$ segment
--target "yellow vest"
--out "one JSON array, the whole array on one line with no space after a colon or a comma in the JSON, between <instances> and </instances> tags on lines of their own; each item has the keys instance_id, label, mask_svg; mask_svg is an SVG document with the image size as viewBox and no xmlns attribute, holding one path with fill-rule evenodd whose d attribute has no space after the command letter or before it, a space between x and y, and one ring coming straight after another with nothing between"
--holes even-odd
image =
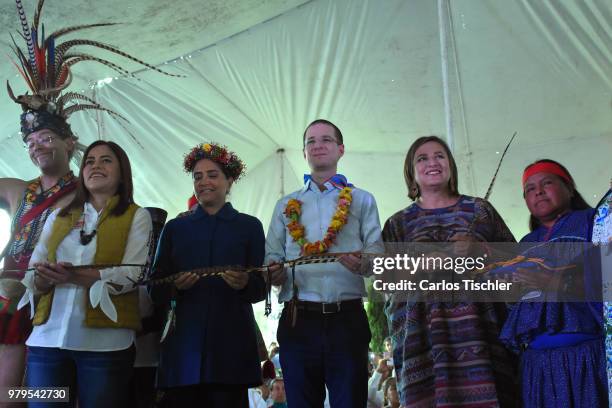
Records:
<instances>
[{"instance_id":1,"label":"yellow vest","mask_svg":"<svg viewBox=\"0 0 612 408\"><path fill-rule=\"evenodd\" d=\"M108 215L118 203L118 196L114 196L107 203L99 219L97 230L97 244L94 264L121 264L135 212L140 207L131 203L125 213L120 216ZM93 308L89 301L89 296L86 296L86 308L85 323L86 327L105 328L125 328L137 330L141 330L141 322L139 308L138 289L130 292L118 295L109 295L117 311L117 322L114 322L105 315L100 307ZM82 216L82 209L72 210L66 217L56 217L48 243L48 262L56 263L56 252L59 245L71 231L76 223ZM36 305L36 310L32 325L42 325L48 320L53 299L54 289L41 296Z\"/></svg>"}]
</instances>

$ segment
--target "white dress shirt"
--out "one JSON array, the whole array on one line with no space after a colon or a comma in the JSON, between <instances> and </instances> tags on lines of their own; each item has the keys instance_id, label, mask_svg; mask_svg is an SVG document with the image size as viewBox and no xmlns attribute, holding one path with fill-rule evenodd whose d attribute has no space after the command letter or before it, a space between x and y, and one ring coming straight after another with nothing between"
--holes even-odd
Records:
<instances>
[{"instance_id":1,"label":"white dress shirt","mask_svg":"<svg viewBox=\"0 0 612 408\"><path fill-rule=\"evenodd\" d=\"M91 328L84 325L85 315L87 301L94 307L99 305L104 313L115 322L117 318L117 313L109 295L125 293L133 289L127 277L136 280L141 272L140 267L113 267L100 270L100 278L90 289L72 284L62 284L55 287L52 306L47 322L34 328L26 342L27 346L50 347L81 351L112 351L123 350L131 346L135 337L134 330L121 328ZM152 223L149 213L140 207L136 212L132 222L122 262L126 264L146 264L149 238L152 230ZM75 226L57 248L56 255L57 262L68 262L74 265L84 265L93 264L97 245L97 234L86 246L80 243L81 226ZM48 262L48 241L51 235L53 224L60 209L49 215L30 261L30 267L37 262ZM34 295L40 294L34 283L35 273L30 270L22 281L27 289L18 307L22 308L29 303L34 305ZM84 230L87 234L97 228L98 219L101 214L89 203L85 203L83 215ZM121 285L120 291L108 283ZM35 308L31 307L33 317Z\"/></svg>"}]
</instances>

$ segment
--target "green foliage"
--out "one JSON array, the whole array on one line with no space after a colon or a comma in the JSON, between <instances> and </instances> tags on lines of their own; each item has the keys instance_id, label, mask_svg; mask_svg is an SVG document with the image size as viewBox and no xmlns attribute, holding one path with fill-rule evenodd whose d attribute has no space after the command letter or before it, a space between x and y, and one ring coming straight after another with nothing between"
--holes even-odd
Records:
<instances>
[{"instance_id":1,"label":"green foliage","mask_svg":"<svg viewBox=\"0 0 612 408\"><path fill-rule=\"evenodd\" d=\"M372 283L370 282L367 287L367 291L368 299L366 309L370 328L372 335L370 345L370 349L375 352L380 352L384 351L383 343L385 338L388 337L388 330L387 319L384 310L384 298L380 293L373 289Z\"/></svg>"}]
</instances>

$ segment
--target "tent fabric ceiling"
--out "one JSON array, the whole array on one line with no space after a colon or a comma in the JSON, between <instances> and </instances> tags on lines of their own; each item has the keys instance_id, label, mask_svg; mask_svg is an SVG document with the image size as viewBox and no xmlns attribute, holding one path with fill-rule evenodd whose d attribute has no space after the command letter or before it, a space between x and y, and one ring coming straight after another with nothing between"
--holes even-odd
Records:
<instances>
[{"instance_id":1,"label":"tent fabric ceiling","mask_svg":"<svg viewBox=\"0 0 612 408\"><path fill-rule=\"evenodd\" d=\"M184 210L191 188L190 176L182 172L182 156L196 143L212 140L225 144L246 160L248 175L232 188L231 201L237 209L259 217L266 228L277 198L300 187L302 174L309 171L302 154L302 132L307 123L321 116L339 125L345 136L346 152L338 168L355 184L372 192L376 196L382 221L409 203L403 181L403 160L408 147L419 136L433 134L451 138L460 173L460 190L466 194L484 195L505 144L514 131L519 132L500 173L491 200L519 239L527 230L527 214L518 180L525 165L539 158L550 157L564 163L574 175L579 189L593 205L604 191L611 175L612 135L612 4L606 0L546 2L521 0L512 2L396 0L374 1L327 0L295 1L175 1L170 8L165 1L129 3L112 0L99 7L84 0L63 1L48 1L46 7L52 21L121 21L130 23L114 31L111 42L151 62L177 59L160 67L186 78L172 78L149 71L139 72L135 78L119 78L109 83L95 81L115 74L99 68L76 69L83 88L101 102L129 118L134 141L116 121L102 115L74 115L72 122L84 145L100 138L121 142L132 159L137 203L162 207L172 215ZM6 97L0 103L0 176L34 177L37 169L27 160L18 135L18 107ZM2 0L2 26L17 29L13 1ZM6 63L1 63L0 71L17 89L21 84ZM440 36L445 32L447 59L442 58ZM74 17L69 10L88 10ZM448 18L438 18L445 6ZM447 82L442 80L441 70L448 72Z\"/></svg>"}]
</instances>

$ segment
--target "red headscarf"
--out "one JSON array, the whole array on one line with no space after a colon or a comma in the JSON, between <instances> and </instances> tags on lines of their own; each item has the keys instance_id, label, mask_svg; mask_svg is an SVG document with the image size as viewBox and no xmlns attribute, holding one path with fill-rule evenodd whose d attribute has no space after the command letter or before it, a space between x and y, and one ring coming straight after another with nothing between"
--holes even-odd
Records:
<instances>
[{"instance_id":1,"label":"red headscarf","mask_svg":"<svg viewBox=\"0 0 612 408\"><path fill-rule=\"evenodd\" d=\"M535 174L540 173L547 173L556 175L564 179L569 183L573 185L573 180L569 174L559 165L555 163L549 162L539 162L531 165L526 168L523 174L522 181L523 189L529 177Z\"/></svg>"}]
</instances>

